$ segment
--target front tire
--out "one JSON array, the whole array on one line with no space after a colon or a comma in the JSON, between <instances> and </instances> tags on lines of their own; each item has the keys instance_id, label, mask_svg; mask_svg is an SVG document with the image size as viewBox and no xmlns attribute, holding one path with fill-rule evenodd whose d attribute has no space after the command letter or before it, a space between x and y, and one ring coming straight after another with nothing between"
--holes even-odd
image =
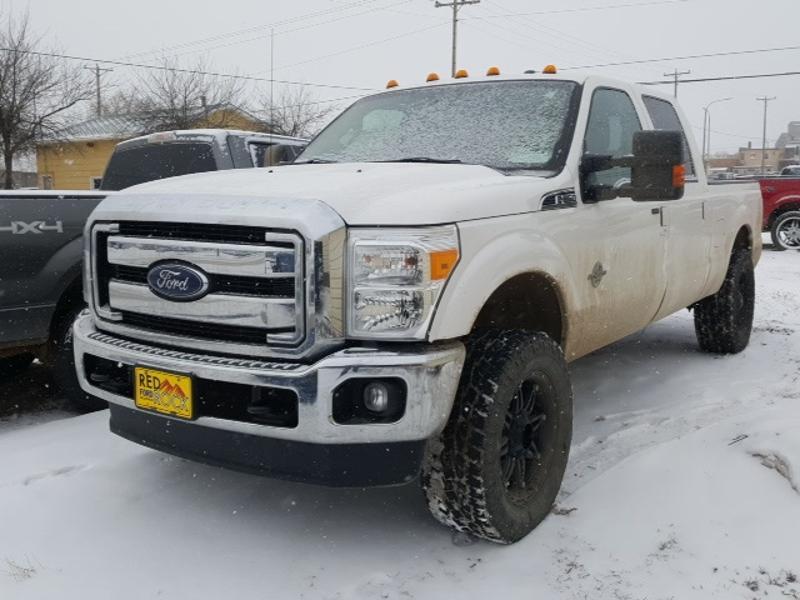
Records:
<instances>
[{"instance_id":1,"label":"front tire","mask_svg":"<svg viewBox=\"0 0 800 600\"><path fill-rule=\"evenodd\" d=\"M774 221L770 231L774 249L780 251L793 249L800 250L800 211L788 211L778 216Z\"/></svg>"},{"instance_id":2,"label":"front tire","mask_svg":"<svg viewBox=\"0 0 800 600\"><path fill-rule=\"evenodd\" d=\"M748 345L753 325L755 294L755 279L751 253L746 250L736 250L732 255L725 279L719 291L697 303L694 308L694 320L696 334L700 348L705 352L721 354L732 354L742 352Z\"/></svg>"},{"instance_id":3,"label":"front tire","mask_svg":"<svg viewBox=\"0 0 800 600\"><path fill-rule=\"evenodd\" d=\"M73 338L72 325L83 308L79 306L65 311L58 319L53 328L49 351L52 376L56 387L76 409L82 412L91 412L107 408L107 402L83 391L78 381L73 350Z\"/></svg>"},{"instance_id":4,"label":"front tire","mask_svg":"<svg viewBox=\"0 0 800 600\"><path fill-rule=\"evenodd\" d=\"M566 362L558 345L545 334L516 330L493 330L476 335L469 341L467 357L450 420L441 435L429 443L428 456L423 469L422 482L431 512L440 522L457 530L498 543L513 543L524 537L549 514L560 487L567 464L572 431L572 392Z\"/></svg>"}]
</instances>

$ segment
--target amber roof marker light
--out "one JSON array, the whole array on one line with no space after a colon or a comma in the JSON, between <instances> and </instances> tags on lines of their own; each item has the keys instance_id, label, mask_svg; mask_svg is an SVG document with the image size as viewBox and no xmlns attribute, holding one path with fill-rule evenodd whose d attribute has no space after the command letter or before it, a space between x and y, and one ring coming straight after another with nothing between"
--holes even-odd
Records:
<instances>
[{"instance_id":1,"label":"amber roof marker light","mask_svg":"<svg viewBox=\"0 0 800 600\"><path fill-rule=\"evenodd\" d=\"M547 74L557 74L557 68L556 66L552 64L547 64L542 71L542 73Z\"/></svg>"},{"instance_id":2,"label":"amber roof marker light","mask_svg":"<svg viewBox=\"0 0 800 600\"><path fill-rule=\"evenodd\" d=\"M454 76L455 79L466 78L469 76L467 70L465 69L461 69L457 70Z\"/></svg>"},{"instance_id":3,"label":"amber roof marker light","mask_svg":"<svg viewBox=\"0 0 800 600\"><path fill-rule=\"evenodd\" d=\"M394 79L390 79L387 83L386 85L386 89L389 89L394 88L399 86L399 85L398 81Z\"/></svg>"},{"instance_id":4,"label":"amber roof marker light","mask_svg":"<svg viewBox=\"0 0 800 600\"><path fill-rule=\"evenodd\" d=\"M434 72L432 72L427 75L426 82L430 82L439 81L439 78L440 79L438 74Z\"/></svg>"},{"instance_id":5,"label":"amber roof marker light","mask_svg":"<svg viewBox=\"0 0 800 600\"><path fill-rule=\"evenodd\" d=\"M486 76L499 76L500 74L500 69L496 66L492 66L487 69Z\"/></svg>"},{"instance_id":6,"label":"amber roof marker light","mask_svg":"<svg viewBox=\"0 0 800 600\"><path fill-rule=\"evenodd\" d=\"M685 165L674 165L672 173L672 186L675 188L682 188L685 186L686 178L686 170Z\"/></svg>"}]
</instances>

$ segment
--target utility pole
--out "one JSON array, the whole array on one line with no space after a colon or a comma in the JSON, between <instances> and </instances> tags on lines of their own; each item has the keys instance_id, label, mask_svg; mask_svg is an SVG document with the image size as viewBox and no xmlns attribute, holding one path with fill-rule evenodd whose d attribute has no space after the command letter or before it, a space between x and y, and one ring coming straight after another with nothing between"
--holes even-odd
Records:
<instances>
[{"instance_id":1,"label":"utility pole","mask_svg":"<svg viewBox=\"0 0 800 600\"><path fill-rule=\"evenodd\" d=\"M96 81L96 116L102 116L101 91L101 77L103 73L114 71L110 68L101 68L97 63L94 68L90 67L85 67L83 68L94 72Z\"/></svg>"},{"instance_id":2,"label":"utility pole","mask_svg":"<svg viewBox=\"0 0 800 600\"><path fill-rule=\"evenodd\" d=\"M703 138L702 147L703 163L707 168L708 155L710 155L710 151L711 145L710 141L711 135L711 114L709 110L711 106L715 104L732 100L732 97L726 97L709 102L703 109L704 111Z\"/></svg>"},{"instance_id":3,"label":"utility pole","mask_svg":"<svg viewBox=\"0 0 800 600\"><path fill-rule=\"evenodd\" d=\"M474 4L479 4L481 0L452 0L452 2L441 2L438 0L434 3L436 8L445 7L452 7L452 44L451 67L451 76L454 77L457 70L457 34L458 12L461 7Z\"/></svg>"},{"instance_id":4,"label":"utility pole","mask_svg":"<svg viewBox=\"0 0 800 600\"><path fill-rule=\"evenodd\" d=\"M270 88L269 92L270 98L270 121L269 126L271 135L274 133L274 28L270 28Z\"/></svg>"},{"instance_id":5,"label":"utility pole","mask_svg":"<svg viewBox=\"0 0 800 600\"><path fill-rule=\"evenodd\" d=\"M673 73L665 73L664 76L667 77L674 77L674 97L678 97L678 89L679 77L683 75L687 75L691 74L691 70L684 71L680 72L676 68Z\"/></svg>"},{"instance_id":6,"label":"utility pole","mask_svg":"<svg viewBox=\"0 0 800 600\"><path fill-rule=\"evenodd\" d=\"M764 102L763 120L762 153L761 175L764 176L766 173L766 137L767 121L768 103L771 101L776 99L776 97L758 97L756 100Z\"/></svg>"}]
</instances>

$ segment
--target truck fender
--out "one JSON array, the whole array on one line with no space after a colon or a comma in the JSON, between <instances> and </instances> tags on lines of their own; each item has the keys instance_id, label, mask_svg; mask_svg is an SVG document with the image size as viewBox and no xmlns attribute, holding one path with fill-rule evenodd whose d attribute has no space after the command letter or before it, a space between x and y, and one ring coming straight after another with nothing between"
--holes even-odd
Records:
<instances>
[{"instance_id":1,"label":"truck fender","mask_svg":"<svg viewBox=\"0 0 800 600\"><path fill-rule=\"evenodd\" d=\"M50 259L39 276L53 279L53 283L49 288L43 287L46 291L46 302L57 306L62 298L63 294L82 278L83 238L79 237L72 240L59 249Z\"/></svg>"},{"instance_id":2,"label":"truck fender","mask_svg":"<svg viewBox=\"0 0 800 600\"><path fill-rule=\"evenodd\" d=\"M793 209L793 208L800 209L800 194L787 194L774 201L773 207L769 215L766 215L765 221L767 222L767 228L771 227L774 220L780 213ZM790 207L787 209L787 205Z\"/></svg>"},{"instance_id":3,"label":"truck fender","mask_svg":"<svg viewBox=\"0 0 800 600\"><path fill-rule=\"evenodd\" d=\"M430 341L457 338L469 334L481 310L493 293L506 282L519 275L531 273L542 274L550 280L560 298L562 314L564 321L575 301L568 291L576 288L571 283L572 276L566 259L554 243L543 236L520 229L507 230L493 239L487 239L485 221L483 227L470 223L459 227L462 238L462 247L460 260L441 297L429 334ZM492 230L496 232L503 230L503 224L512 227L514 217L497 220L505 222ZM565 321L563 330L568 332L569 326ZM561 344L565 340L555 340Z\"/></svg>"},{"instance_id":4,"label":"truck fender","mask_svg":"<svg viewBox=\"0 0 800 600\"><path fill-rule=\"evenodd\" d=\"M711 295L717 292L723 283L732 254L737 247L747 247L751 252L751 259L755 267L760 260L762 249L760 229L754 231L753 225L759 228L762 221L762 208L759 201L750 211L746 204L742 204L728 214L729 210L728 206L718 204L713 216L716 229L725 231L720 237L715 233L715 238L719 240L712 248L712 266L717 264L719 268L712 268L705 290L706 295Z\"/></svg>"}]
</instances>

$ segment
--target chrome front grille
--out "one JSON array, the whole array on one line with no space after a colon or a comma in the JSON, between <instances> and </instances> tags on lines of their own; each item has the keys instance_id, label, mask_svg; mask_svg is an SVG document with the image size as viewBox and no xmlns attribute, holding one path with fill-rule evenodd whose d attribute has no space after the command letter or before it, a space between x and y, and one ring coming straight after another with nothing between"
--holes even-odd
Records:
<instances>
[{"instance_id":1,"label":"chrome front grille","mask_svg":"<svg viewBox=\"0 0 800 600\"><path fill-rule=\"evenodd\" d=\"M93 230L92 240L94 308L100 318L108 323L111 329L142 339L153 339L174 346L205 350L211 349L236 354L266 354L258 350L297 348L306 337L306 298L305 287L306 253L302 237L296 232L246 226L169 223L120 222L97 224ZM202 270L209 278L208 294L194 301L170 301L154 294L146 281L149 268L163 260L187 263Z\"/></svg>"}]
</instances>

